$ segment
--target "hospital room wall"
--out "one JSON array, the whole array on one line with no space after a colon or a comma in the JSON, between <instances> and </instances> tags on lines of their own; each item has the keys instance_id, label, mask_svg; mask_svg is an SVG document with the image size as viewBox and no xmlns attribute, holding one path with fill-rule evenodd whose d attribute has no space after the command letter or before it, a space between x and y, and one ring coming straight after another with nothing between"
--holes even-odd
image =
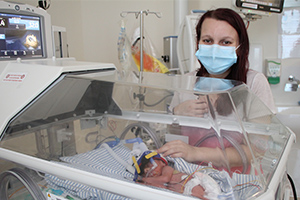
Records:
<instances>
[{"instance_id":1,"label":"hospital room wall","mask_svg":"<svg viewBox=\"0 0 300 200\"><path fill-rule=\"evenodd\" d=\"M163 44L163 37L169 35L173 34L173 0L87 0L76 0L75 9L73 9L73 1L68 1L52 0L50 9L47 11L51 14L52 22L53 24L66 27L70 53L71 57L74 57L78 60L114 63L118 68L119 64L118 60L117 43L118 37L120 30L121 20L124 19L128 34L130 38L135 27L139 26L140 20L136 18L134 14L128 14L127 17L123 18L119 15L123 11L138 11L145 10L162 12L162 18L158 18L154 15L148 14L150 15L144 17L144 26L146 31L158 52L159 56L162 54ZM68 9L66 13L63 8ZM79 5L81 9L77 9Z\"/></svg>"},{"instance_id":2,"label":"hospital room wall","mask_svg":"<svg viewBox=\"0 0 300 200\"><path fill-rule=\"evenodd\" d=\"M162 13L162 19L152 15L145 16L144 26L159 56L163 54L163 37L177 34L174 31L174 0L52 0L50 8L47 10L51 17L53 25L66 27L70 56L74 57L78 60L113 63L119 68L119 64L117 55L117 41L120 30L120 22L123 18L119 15L123 11L137 11L149 9L151 11L158 11ZM254 22L251 22L248 30L251 43L257 43L263 45L263 58L277 58L278 48L278 15L275 14L269 17L264 17ZM232 0L188 0L188 10L195 9L206 10L221 7L225 7L232 8ZM127 27L127 33L131 35L133 28L139 25L139 19L136 19L134 15L130 14L125 19ZM21 2L36 6L38 0L13 0L16 2Z\"/></svg>"}]
</instances>

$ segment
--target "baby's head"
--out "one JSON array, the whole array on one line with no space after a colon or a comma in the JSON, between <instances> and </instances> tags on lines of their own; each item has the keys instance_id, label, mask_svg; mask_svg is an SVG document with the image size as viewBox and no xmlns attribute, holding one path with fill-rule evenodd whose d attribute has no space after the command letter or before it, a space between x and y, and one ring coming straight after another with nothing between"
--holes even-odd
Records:
<instances>
[{"instance_id":1,"label":"baby's head","mask_svg":"<svg viewBox=\"0 0 300 200\"><path fill-rule=\"evenodd\" d=\"M139 169L140 170L136 170L136 176L138 175L146 177L145 176L149 177L153 176L157 176L161 175L162 168L167 165L168 165L168 163L166 159L156 152L150 151L145 151L137 160L137 164Z\"/></svg>"},{"instance_id":2,"label":"baby's head","mask_svg":"<svg viewBox=\"0 0 300 200\"><path fill-rule=\"evenodd\" d=\"M157 166L153 169L153 165L154 166L150 161L150 159L145 159L147 158L143 157L141 163L140 169L141 171L140 175L144 177L147 175L147 177L152 177L159 176L163 173L162 172L163 167L167 166L168 164L165 159L161 158L153 158L153 159Z\"/></svg>"}]
</instances>

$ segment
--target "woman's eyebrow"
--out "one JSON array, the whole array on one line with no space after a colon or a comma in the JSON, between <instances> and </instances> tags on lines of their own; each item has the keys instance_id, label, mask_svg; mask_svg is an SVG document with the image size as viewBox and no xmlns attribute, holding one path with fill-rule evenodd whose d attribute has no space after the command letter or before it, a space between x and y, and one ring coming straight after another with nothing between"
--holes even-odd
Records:
<instances>
[{"instance_id":1,"label":"woman's eyebrow","mask_svg":"<svg viewBox=\"0 0 300 200\"><path fill-rule=\"evenodd\" d=\"M234 40L234 38L230 36L225 36L220 39L222 40Z\"/></svg>"},{"instance_id":2,"label":"woman's eyebrow","mask_svg":"<svg viewBox=\"0 0 300 200\"><path fill-rule=\"evenodd\" d=\"M211 36L209 35L202 35L201 38L208 37L206 38L211 38Z\"/></svg>"}]
</instances>

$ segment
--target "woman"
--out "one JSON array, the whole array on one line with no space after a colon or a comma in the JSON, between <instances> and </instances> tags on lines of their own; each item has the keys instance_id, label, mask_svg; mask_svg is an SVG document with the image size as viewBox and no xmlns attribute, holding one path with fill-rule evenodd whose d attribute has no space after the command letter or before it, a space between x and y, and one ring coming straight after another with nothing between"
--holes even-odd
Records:
<instances>
[{"instance_id":1,"label":"woman","mask_svg":"<svg viewBox=\"0 0 300 200\"><path fill-rule=\"evenodd\" d=\"M246 28L242 19L237 13L232 10L224 8L208 11L200 18L196 28L197 50L196 55L201 66L199 70L189 73L190 75L223 79L228 79L240 81L246 83L252 92L262 100L265 104L269 106L270 110L275 113L275 106L270 88L265 76L261 73L249 69L248 65L249 45L249 41ZM163 156L181 157L190 162L210 161L216 166L224 166L224 157L220 148L202 147L195 147L178 140L166 144L158 150L158 153L163 153ZM205 96L181 102L175 95L170 107L175 115L181 115L203 117L208 111L208 102ZM230 167L242 165L242 159L234 147L229 147L225 150ZM241 145L248 159L252 158L246 145Z\"/></svg>"}]
</instances>

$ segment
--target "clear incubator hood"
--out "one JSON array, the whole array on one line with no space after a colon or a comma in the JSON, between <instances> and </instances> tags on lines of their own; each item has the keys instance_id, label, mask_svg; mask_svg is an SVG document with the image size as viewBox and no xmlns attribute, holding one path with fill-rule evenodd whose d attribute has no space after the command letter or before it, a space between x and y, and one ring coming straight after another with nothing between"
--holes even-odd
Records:
<instances>
[{"instance_id":1,"label":"clear incubator hood","mask_svg":"<svg viewBox=\"0 0 300 200\"><path fill-rule=\"evenodd\" d=\"M0 151L0 199L16 199L23 198L27 195L37 199L100 199L192 199L197 198L182 191L173 191L166 187L158 187L141 183L135 180L136 167L132 154L136 143L142 143L147 150L154 151L171 140L181 140L191 145L206 148L218 149L221 157L218 163L209 159L215 155L206 155L207 160L191 163L181 158L165 157L171 167L188 175L193 175L196 171L208 175L218 187L218 192L214 193L214 199L273 199L283 194L287 186L285 173L288 154L296 136L279 121L266 105L252 93L246 85L236 81L201 77L170 75L144 72L142 78L134 73L123 74L117 71L103 71L91 73L68 73L62 75L46 89L13 117L1 132ZM203 98L207 106L206 112L199 116L180 115L173 113L173 108L181 102ZM203 199L210 199L208 186L202 185L204 190ZM183 181L180 184L183 189L188 184ZM236 164L231 160L239 160Z\"/></svg>"}]
</instances>

